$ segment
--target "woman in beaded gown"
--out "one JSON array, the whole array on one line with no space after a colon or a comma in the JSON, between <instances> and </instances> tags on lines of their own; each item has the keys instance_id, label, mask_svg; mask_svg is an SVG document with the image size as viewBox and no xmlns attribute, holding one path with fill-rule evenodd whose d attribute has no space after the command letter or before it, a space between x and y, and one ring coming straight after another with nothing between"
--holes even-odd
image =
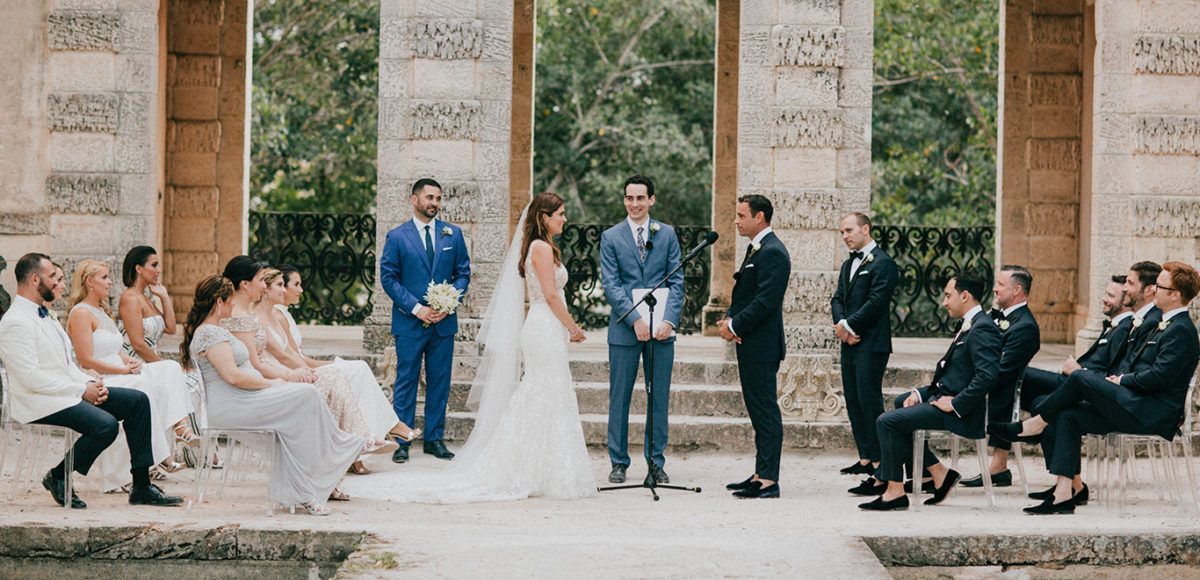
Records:
<instances>
[{"instance_id":1,"label":"woman in beaded gown","mask_svg":"<svg viewBox=\"0 0 1200 580\"><path fill-rule=\"evenodd\" d=\"M220 324L233 310L233 285L225 278L213 275L199 282L186 325L181 353L185 366L195 366L203 376L210 423L213 428L274 430L278 436L279 448L276 453L268 492L273 501L286 506L301 506L314 515L328 515L330 511L325 502L332 497L345 470L370 443L367 439L339 429L322 396L311 384L264 378L254 367L249 349Z\"/></svg>"},{"instance_id":2,"label":"woman in beaded gown","mask_svg":"<svg viewBox=\"0 0 1200 580\"><path fill-rule=\"evenodd\" d=\"M194 409L184 385L184 374L179 364L173 361L146 363L123 354L121 337L116 324L106 308L112 283L107 264L96 260L83 260L75 269L67 329L80 366L100 374L107 385L135 389L146 394L151 402L152 431L151 442L155 464L167 462L171 456L174 428ZM99 457L89 475L89 480L98 482L101 490L108 491L118 490L131 481L128 445L110 445Z\"/></svg>"},{"instance_id":3,"label":"woman in beaded gown","mask_svg":"<svg viewBox=\"0 0 1200 580\"><path fill-rule=\"evenodd\" d=\"M562 199L551 193L541 193L529 204L505 261L480 336L485 348L468 405L479 405L475 426L463 449L445 470L432 473L391 472L356 479L345 484L358 495L401 502L450 503L514 500L535 497L572 500L597 494L593 471L585 445L567 353L567 343L585 340L585 334L568 313L563 290L568 277L552 238L561 232L566 221ZM527 295L530 306L527 316L523 307Z\"/></svg>"}]
</instances>

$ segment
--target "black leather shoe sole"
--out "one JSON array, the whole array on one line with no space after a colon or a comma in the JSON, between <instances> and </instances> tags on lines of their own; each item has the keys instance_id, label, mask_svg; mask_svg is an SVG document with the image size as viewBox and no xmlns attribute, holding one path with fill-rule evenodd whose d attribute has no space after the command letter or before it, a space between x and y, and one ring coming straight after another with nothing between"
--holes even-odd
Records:
<instances>
[{"instance_id":1,"label":"black leather shoe sole","mask_svg":"<svg viewBox=\"0 0 1200 580\"><path fill-rule=\"evenodd\" d=\"M131 493L129 497L129 505L143 505L159 507L173 507L181 505L184 503L182 498L177 496L138 494Z\"/></svg>"},{"instance_id":2,"label":"black leather shoe sole","mask_svg":"<svg viewBox=\"0 0 1200 580\"><path fill-rule=\"evenodd\" d=\"M1023 509L1023 512L1029 515L1064 515L1073 514L1075 510L1075 504L1073 500L1068 500L1059 504L1053 504L1053 497L1040 504Z\"/></svg>"},{"instance_id":3,"label":"black leather shoe sole","mask_svg":"<svg viewBox=\"0 0 1200 580\"><path fill-rule=\"evenodd\" d=\"M741 499L759 499L780 498L780 488L777 483L765 488L759 487L753 487L731 494L735 497Z\"/></svg>"}]
</instances>

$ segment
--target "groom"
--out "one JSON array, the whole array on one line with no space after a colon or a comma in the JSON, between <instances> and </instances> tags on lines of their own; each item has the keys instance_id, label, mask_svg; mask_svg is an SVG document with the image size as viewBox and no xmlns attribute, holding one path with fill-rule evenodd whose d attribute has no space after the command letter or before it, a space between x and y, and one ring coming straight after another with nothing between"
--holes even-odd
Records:
<instances>
[{"instance_id":1,"label":"groom","mask_svg":"<svg viewBox=\"0 0 1200 580\"><path fill-rule=\"evenodd\" d=\"M391 330L396 342L397 369L393 392L393 407L399 419L407 425L414 426L416 401L422 362L425 366L426 388L424 439L424 452L441 459L451 459L455 456L443 443L445 417L450 389L455 335L459 329L456 314L436 312L422 302L431 283L450 283L465 295L470 281L470 261L461 228L435 219L442 203L442 188L434 179L424 178L414 182L410 199L414 218L388 231L380 265L381 286L393 301ZM397 440L400 446L393 454L393 462L404 463L409 459L408 442Z\"/></svg>"},{"instance_id":2,"label":"groom","mask_svg":"<svg viewBox=\"0 0 1200 580\"><path fill-rule=\"evenodd\" d=\"M650 429L646 430L645 451L651 476L659 483L666 484L670 481L663 468L668 437L669 395L675 343L674 330L678 324L684 300L683 292L684 276L681 270L675 270L681 260L680 245L673 227L649 218L649 210L655 203L654 183L650 177L635 175L625 181L622 193L628 218L610 228L601 235L601 277L607 299L611 307L608 337L610 372L610 394L607 442L612 468L608 481L623 484L631 460L628 454L629 407L640 360L647 361L653 348L653 446ZM668 292L668 299L656 306L654 328L637 311L617 322L635 303L634 290L652 288L674 271L664 287Z\"/></svg>"}]
</instances>

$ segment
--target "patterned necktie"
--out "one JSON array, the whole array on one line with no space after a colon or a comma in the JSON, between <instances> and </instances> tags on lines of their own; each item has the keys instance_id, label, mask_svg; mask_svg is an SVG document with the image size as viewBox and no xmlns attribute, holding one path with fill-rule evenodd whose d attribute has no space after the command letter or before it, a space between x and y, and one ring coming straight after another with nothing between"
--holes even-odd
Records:
<instances>
[{"instance_id":1,"label":"patterned necktie","mask_svg":"<svg viewBox=\"0 0 1200 580\"><path fill-rule=\"evenodd\" d=\"M430 231L431 229L431 224L425 224L425 248L427 257L431 265L432 265L435 253Z\"/></svg>"},{"instance_id":2,"label":"patterned necktie","mask_svg":"<svg viewBox=\"0 0 1200 580\"><path fill-rule=\"evenodd\" d=\"M644 237L643 235L644 229L643 227L637 227L637 237L636 241L638 249L639 255L639 260L643 262L646 258L646 254L647 255Z\"/></svg>"}]
</instances>

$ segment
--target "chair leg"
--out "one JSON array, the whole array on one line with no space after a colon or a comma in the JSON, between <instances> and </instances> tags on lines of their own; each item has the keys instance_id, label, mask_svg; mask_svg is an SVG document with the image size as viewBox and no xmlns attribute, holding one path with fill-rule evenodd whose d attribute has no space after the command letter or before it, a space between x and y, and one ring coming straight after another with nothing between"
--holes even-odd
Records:
<instances>
[{"instance_id":1,"label":"chair leg","mask_svg":"<svg viewBox=\"0 0 1200 580\"><path fill-rule=\"evenodd\" d=\"M1164 441L1163 445L1166 447L1166 465L1168 476L1168 481L1167 483L1172 503L1177 505L1183 501L1182 484L1182 479L1177 472L1177 466L1176 457L1173 445Z\"/></svg>"},{"instance_id":2,"label":"chair leg","mask_svg":"<svg viewBox=\"0 0 1200 580\"><path fill-rule=\"evenodd\" d=\"M1197 488L1197 478L1195 473L1192 452L1192 444L1189 432L1180 441L1183 452L1187 482L1191 500L1188 504L1188 511L1194 513L1200 510L1200 492Z\"/></svg>"},{"instance_id":3,"label":"chair leg","mask_svg":"<svg viewBox=\"0 0 1200 580\"><path fill-rule=\"evenodd\" d=\"M923 430L916 430L913 434L913 447L912 476L913 500L910 505L915 511L920 509L922 498L922 474L924 469L923 462L923 452L927 436L927 432Z\"/></svg>"},{"instance_id":4,"label":"chair leg","mask_svg":"<svg viewBox=\"0 0 1200 580\"><path fill-rule=\"evenodd\" d=\"M1029 482L1023 459L1021 444L1018 442L1013 444L1012 448L1016 461L1024 492L1027 496L1030 492Z\"/></svg>"},{"instance_id":5,"label":"chair leg","mask_svg":"<svg viewBox=\"0 0 1200 580\"><path fill-rule=\"evenodd\" d=\"M1129 446L1123 439L1117 438L1118 471L1119 485L1119 515L1124 517L1127 501L1127 475L1129 451Z\"/></svg>"},{"instance_id":6,"label":"chair leg","mask_svg":"<svg viewBox=\"0 0 1200 580\"><path fill-rule=\"evenodd\" d=\"M64 428L64 434L63 438L66 449L64 456L64 508L69 510L72 502L72 485L74 464L73 447L73 432Z\"/></svg>"},{"instance_id":7,"label":"chair leg","mask_svg":"<svg viewBox=\"0 0 1200 580\"><path fill-rule=\"evenodd\" d=\"M997 505L991 480L988 465L988 457L986 439L980 439L976 441L976 452L979 464L981 476L981 481L988 500L989 507L995 509Z\"/></svg>"}]
</instances>

